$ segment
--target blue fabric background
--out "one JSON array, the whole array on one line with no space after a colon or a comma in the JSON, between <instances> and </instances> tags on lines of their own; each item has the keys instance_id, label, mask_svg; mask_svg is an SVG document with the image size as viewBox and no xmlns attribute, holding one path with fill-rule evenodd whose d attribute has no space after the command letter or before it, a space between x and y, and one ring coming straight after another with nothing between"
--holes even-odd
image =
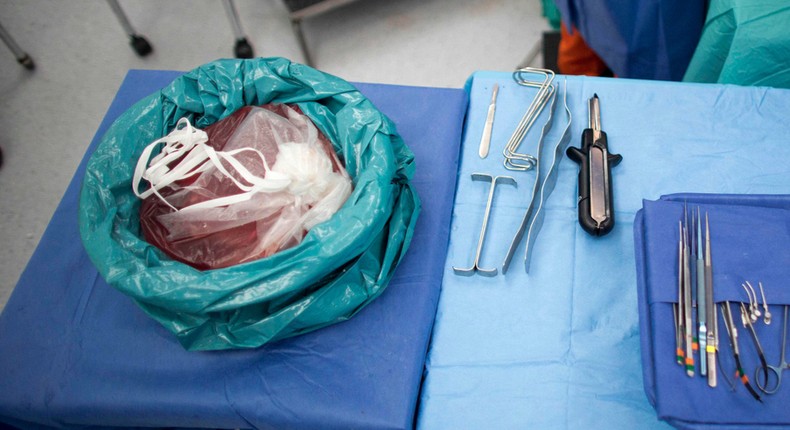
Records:
<instances>
[{"instance_id":1,"label":"blue fabric background","mask_svg":"<svg viewBox=\"0 0 790 430\"><path fill-rule=\"evenodd\" d=\"M103 427L316 428L412 428L426 352L440 288L455 178L458 148L468 96L461 90L358 84L358 88L395 122L402 137L415 152L417 167L414 185L426 197L412 246L386 292L349 321L257 349L188 353L177 341L175 336L146 315L127 297L105 283L87 257L77 231L77 198L85 162L81 165L0 318L0 420L26 428L47 427L78 428L93 426ZM130 71L96 135L100 138L110 123L132 103L171 82L179 72Z\"/></svg>"}]
</instances>

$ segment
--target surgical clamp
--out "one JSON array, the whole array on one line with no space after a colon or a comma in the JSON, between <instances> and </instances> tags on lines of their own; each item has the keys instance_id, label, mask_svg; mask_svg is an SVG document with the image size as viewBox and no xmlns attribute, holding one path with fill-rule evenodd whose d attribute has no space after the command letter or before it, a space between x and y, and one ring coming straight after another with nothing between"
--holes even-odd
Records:
<instances>
[{"instance_id":1,"label":"surgical clamp","mask_svg":"<svg viewBox=\"0 0 790 430\"><path fill-rule=\"evenodd\" d=\"M736 365L736 378L740 379L742 383L753 397L758 401L762 402L760 395L756 392L749 382L748 376L744 373L740 358L740 352L738 342L738 331L733 319L729 301L725 301L721 309L725 324L732 348L734 360Z\"/></svg>"},{"instance_id":2,"label":"surgical clamp","mask_svg":"<svg viewBox=\"0 0 790 430\"><path fill-rule=\"evenodd\" d=\"M748 311L746 307L743 303L740 303L741 312L745 322L744 327L748 329L756 349L761 365L758 369L762 369L764 378L767 382L768 379L768 367L764 352L762 347L759 341L757 334L751 321L748 317Z\"/></svg>"},{"instance_id":3,"label":"surgical clamp","mask_svg":"<svg viewBox=\"0 0 790 430\"><path fill-rule=\"evenodd\" d=\"M788 314L789 305L784 305L784 324L782 337L780 361L778 365L768 365L766 371L769 371L776 375L776 384L771 387L769 387L768 381L761 382L758 376L761 372L762 369L757 369L755 377L758 388L766 394L774 394L779 390L782 381L783 371L790 368L790 364L786 360L786 344L787 336Z\"/></svg>"},{"instance_id":4,"label":"surgical clamp","mask_svg":"<svg viewBox=\"0 0 790 430\"><path fill-rule=\"evenodd\" d=\"M459 275L471 276L476 272L489 277L496 276L498 272L498 268L487 269L481 268L479 264L484 242L491 209L495 190L497 183L502 182L509 183L517 187L515 179L509 176L493 176L488 174L478 173L471 174L472 180L481 181L488 181L491 183L483 221L478 242L473 266L469 268L463 268L453 267L454 272Z\"/></svg>"}]
</instances>

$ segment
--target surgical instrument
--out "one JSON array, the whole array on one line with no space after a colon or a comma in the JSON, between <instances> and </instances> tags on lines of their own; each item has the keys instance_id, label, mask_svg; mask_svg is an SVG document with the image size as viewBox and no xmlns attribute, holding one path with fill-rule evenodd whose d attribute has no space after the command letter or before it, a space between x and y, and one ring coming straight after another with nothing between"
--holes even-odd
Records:
<instances>
[{"instance_id":1,"label":"surgical instrument","mask_svg":"<svg viewBox=\"0 0 790 430\"><path fill-rule=\"evenodd\" d=\"M769 309L764 291L764 290L763 286L761 282L758 282L758 284L761 294L764 312L763 311L764 318L764 322L766 325L770 325L771 323L772 316Z\"/></svg>"},{"instance_id":2,"label":"surgical instrument","mask_svg":"<svg viewBox=\"0 0 790 430\"><path fill-rule=\"evenodd\" d=\"M539 158L535 158L535 179L533 183L533 188L531 198L524 216L517 232L512 241L505 258L503 265L503 273L506 273L508 269L516 250L522 239L526 231L530 220L535 210L536 201L540 200L538 195L540 184L540 167ZM553 112L556 101L556 94L552 92L550 109L548 118L542 129L538 144L538 150L537 154L540 158L540 151L542 147L545 136L552 125L553 121Z\"/></svg>"},{"instance_id":3,"label":"surgical instrument","mask_svg":"<svg viewBox=\"0 0 790 430\"><path fill-rule=\"evenodd\" d=\"M689 268L689 245L687 241L687 236L685 228L680 220L681 240L683 247L683 277L684 299L684 307L686 351L686 372L689 377L694 377L693 334L692 312L691 301L691 288Z\"/></svg>"},{"instance_id":4,"label":"surgical instrument","mask_svg":"<svg viewBox=\"0 0 790 430\"><path fill-rule=\"evenodd\" d=\"M707 312L707 319L709 326L707 329L707 335L705 352L707 356L707 367L708 385L711 387L717 387L717 377L716 356L718 352L719 341L718 322L714 301L714 293L710 233L710 228L708 214L706 211L705 226L705 243L704 266L704 275L699 274L697 276L704 276L705 288L705 304ZM697 223L701 225L701 218Z\"/></svg>"},{"instance_id":5,"label":"surgical instrument","mask_svg":"<svg viewBox=\"0 0 790 430\"><path fill-rule=\"evenodd\" d=\"M763 303L764 315L764 322L767 326L771 324L771 318L772 316L769 310L763 287L761 282L757 282L760 290Z\"/></svg>"},{"instance_id":6,"label":"surgical instrument","mask_svg":"<svg viewBox=\"0 0 790 430\"><path fill-rule=\"evenodd\" d=\"M672 303L673 316L675 332L676 351L675 349L676 356L675 356L677 364L682 366L683 364L682 338L681 331L679 326L678 317L678 303Z\"/></svg>"},{"instance_id":7,"label":"surgical instrument","mask_svg":"<svg viewBox=\"0 0 790 430\"><path fill-rule=\"evenodd\" d=\"M784 305L784 325L782 334L781 351L780 361L778 365L768 365L767 370L776 375L776 382L774 386L769 386L767 378L764 382L761 382L758 376L760 373L760 369L757 369L755 377L758 388L766 394L773 394L777 392L781 386L783 371L790 368L790 364L786 360L786 344L787 336L788 314L789 305Z\"/></svg>"},{"instance_id":8,"label":"surgical instrument","mask_svg":"<svg viewBox=\"0 0 790 430\"><path fill-rule=\"evenodd\" d=\"M736 366L736 378L741 380L742 384L746 387L749 392L757 401L762 402L760 395L756 392L749 382L748 376L744 372L741 363L738 342L738 335L736 326L733 320L729 301L725 301L722 307L722 312L725 323L725 327L729 336L730 341Z\"/></svg>"},{"instance_id":9,"label":"surgical instrument","mask_svg":"<svg viewBox=\"0 0 790 430\"><path fill-rule=\"evenodd\" d=\"M754 300L751 293L755 293L756 298L756 294L750 284L746 281L747 282L740 284L746 293L749 301L748 309L750 310L746 313L742 313L742 319L748 319L752 322L756 322L759 316L754 313L755 305ZM743 322L744 327L746 322Z\"/></svg>"},{"instance_id":10,"label":"surgical instrument","mask_svg":"<svg viewBox=\"0 0 790 430\"><path fill-rule=\"evenodd\" d=\"M503 149L504 161L504 166L510 170L524 171L532 169L538 162L537 157L529 154L517 152L519 146L542 111L555 92L555 88L552 84L555 75L553 71L547 69L529 68L517 69L513 74L513 79L519 85L538 88L538 92ZM528 80L529 75L536 75L544 77L542 81Z\"/></svg>"},{"instance_id":11,"label":"surgical instrument","mask_svg":"<svg viewBox=\"0 0 790 430\"><path fill-rule=\"evenodd\" d=\"M486 158L489 152L492 130L496 107L496 102L499 88L498 84L495 83L493 87L492 97L489 105L487 115L479 148L479 154L480 158Z\"/></svg>"},{"instance_id":12,"label":"surgical instrument","mask_svg":"<svg viewBox=\"0 0 790 430\"><path fill-rule=\"evenodd\" d=\"M686 243L689 249L689 253L688 260L686 264L686 269L689 275L689 287L691 291L691 310L697 309L697 288L695 272L696 272L694 239L695 235L694 224L694 218L692 215L692 224L689 223L687 202L684 202L684 226ZM695 311L691 313L692 323L692 350L695 356L700 352L697 324L698 316Z\"/></svg>"},{"instance_id":13,"label":"surgical instrument","mask_svg":"<svg viewBox=\"0 0 790 430\"><path fill-rule=\"evenodd\" d=\"M767 361L766 361L764 352L752 323L747 317L745 321L744 327L748 329L757 352L761 364L760 368L762 368L764 377L767 382L768 376ZM740 303L741 312L743 316L748 312L744 304Z\"/></svg>"},{"instance_id":14,"label":"surgical instrument","mask_svg":"<svg viewBox=\"0 0 790 430\"><path fill-rule=\"evenodd\" d=\"M761 313L759 309L759 305L757 295L755 290L753 286L748 282L750 281L745 281L746 286L748 286L752 296L753 300L754 301L750 300L750 317L753 323L757 321L761 315Z\"/></svg>"},{"instance_id":15,"label":"surgical instrument","mask_svg":"<svg viewBox=\"0 0 790 430\"><path fill-rule=\"evenodd\" d=\"M566 143L572 119L571 112L567 103L567 80L563 97L563 107L567 120L562 133L554 145L553 150L550 154L551 160L547 171L544 175L545 164L539 161L549 158L543 155L544 142L553 123L553 112L556 101L556 94L552 96L549 117L542 130L538 145L538 163L535 170L536 174L532 196L526 212L509 248L503 264L503 273L506 273L525 232L527 235L525 257L525 269L528 273L535 240L542 225L543 217L543 205L555 186L557 178L557 167L561 159L561 154Z\"/></svg>"},{"instance_id":16,"label":"surgical instrument","mask_svg":"<svg viewBox=\"0 0 790 430\"><path fill-rule=\"evenodd\" d=\"M719 355L718 321L718 316L716 312L715 304L708 306L709 316L713 317L713 330L711 330L710 324L710 320L707 322L709 323L706 350L708 371L707 375L708 379L708 386L715 388L717 385L718 379L717 366ZM728 383L734 390L734 386L729 380L723 372L723 374Z\"/></svg>"},{"instance_id":17,"label":"surgical instrument","mask_svg":"<svg viewBox=\"0 0 790 430\"><path fill-rule=\"evenodd\" d=\"M702 241L701 242L702 234L701 221L699 208L697 208L697 222L695 223L696 231L691 233L693 237L696 232L696 274L697 296L697 310L699 329L700 367L700 375L707 376L707 316L708 297L706 290L704 271L704 259ZM693 211L692 213L692 220L694 220Z\"/></svg>"},{"instance_id":18,"label":"surgical instrument","mask_svg":"<svg viewBox=\"0 0 790 430\"><path fill-rule=\"evenodd\" d=\"M684 366L684 357L685 355L683 347L684 343L685 325L685 308L684 299L683 276L683 260L682 227L679 230L680 233L678 243L678 297L676 319L676 359L681 366Z\"/></svg>"},{"instance_id":19,"label":"surgical instrument","mask_svg":"<svg viewBox=\"0 0 790 430\"><path fill-rule=\"evenodd\" d=\"M726 372L725 372L721 374L721 375L726 382L729 387L730 387L730 391L735 392L736 388L735 384L731 381ZM716 360L715 360L718 364L718 366L723 368L723 367L721 363L721 356L722 355L718 354L716 356ZM718 314L714 311L714 315L718 315Z\"/></svg>"},{"instance_id":20,"label":"surgical instrument","mask_svg":"<svg viewBox=\"0 0 790 430\"><path fill-rule=\"evenodd\" d=\"M579 222L583 229L593 236L602 236L611 231L615 224L612 189L611 168L622 162L622 156L609 153L606 133L601 130L601 119L599 97L595 94L588 102L589 118L589 128L583 130L581 148L571 147L566 151L569 158L580 165L580 169L578 177L578 214Z\"/></svg>"},{"instance_id":21,"label":"surgical instrument","mask_svg":"<svg viewBox=\"0 0 790 430\"><path fill-rule=\"evenodd\" d=\"M488 269L480 267L480 259L482 252L484 242L496 185L500 182L508 183L517 186L515 179L509 176L494 176L482 173L471 173L472 180L479 181L490 181L490 187L485 212L477 246L474 262L471 268L463 268L453 267L454 272L459 275L470 276L477 272L484 276L496 276L498 271L497 268Z\"/></svg>"},{"instance_id":22,"label":"surgical instrument","mask_svg":"<svg viewBox=\"0 0 790 430\"><path fill-rule=\"evenodd\" d=\"M567 79L565 79L563 89L563 109L566 115L567 122L551 153L551 161L548 171L541 181L537 209L529 226L527 233L527 241L525 255L525 270L529 272L530 263L534 248L534 243L542 226L544 213L543 206L556 185L558 172L557 173L558 166L561 161L564 148L569 140L569 133L572 122L572 115L567 100ZM539 145L539 162L545 158L542 154L542 145L543 139L541 138ZM540 176L537 174L541 171L540 165L536 171L536 179Z\"/></svg>"}]
</instances>

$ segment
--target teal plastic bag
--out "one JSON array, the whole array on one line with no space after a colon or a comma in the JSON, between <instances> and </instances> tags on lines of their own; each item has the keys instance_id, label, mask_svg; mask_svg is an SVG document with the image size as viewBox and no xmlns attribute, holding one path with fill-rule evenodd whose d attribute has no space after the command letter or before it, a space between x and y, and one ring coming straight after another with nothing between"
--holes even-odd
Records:
<instances>
[{"instance_id":1,"label":"teal plastic bag","mask_svg":"<svg viewBox=\"0 0 790 430\"><path fill-rule=\"evenodd\" d=\"M282 58L222 60L207 64L182 76L162 90L143 99L118 118L109 129L88 162L80 197L79 225L82 239L88 254L107 283L131 297L145 312L175 334L184 347L193 351L257 347L271 341L301 334L350 318L383 291L408 248L421 205L410 181L414 173L414 156L397 133L394 124L350 84L338 78ZM338 212L329 220L310 229L301 244L268 257L224 269L201 271L167 257L162 251L142 240L139 222L140 202L132 192L132 173L144 146L170 132L182 116L201 128L226 117L242 106L284 102L297 105L331 141L353 181L354 191Z\"/></svg>"}]
</instances>

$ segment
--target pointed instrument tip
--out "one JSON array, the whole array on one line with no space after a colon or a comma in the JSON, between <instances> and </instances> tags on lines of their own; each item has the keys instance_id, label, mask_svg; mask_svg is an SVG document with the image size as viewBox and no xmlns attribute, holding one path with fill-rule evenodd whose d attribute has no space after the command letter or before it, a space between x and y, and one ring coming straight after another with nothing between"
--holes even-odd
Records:
<instances>
[{"instance_id":1,"label":"pointed instrument tip","mask_svg":"<svg viewBox=\"0 0 790 430\"><path fill-rule=\"evenodd\" d=\"M598 98L597 93L594 93L593 99L594 98Z\"/></svg>"}]
</instances>

